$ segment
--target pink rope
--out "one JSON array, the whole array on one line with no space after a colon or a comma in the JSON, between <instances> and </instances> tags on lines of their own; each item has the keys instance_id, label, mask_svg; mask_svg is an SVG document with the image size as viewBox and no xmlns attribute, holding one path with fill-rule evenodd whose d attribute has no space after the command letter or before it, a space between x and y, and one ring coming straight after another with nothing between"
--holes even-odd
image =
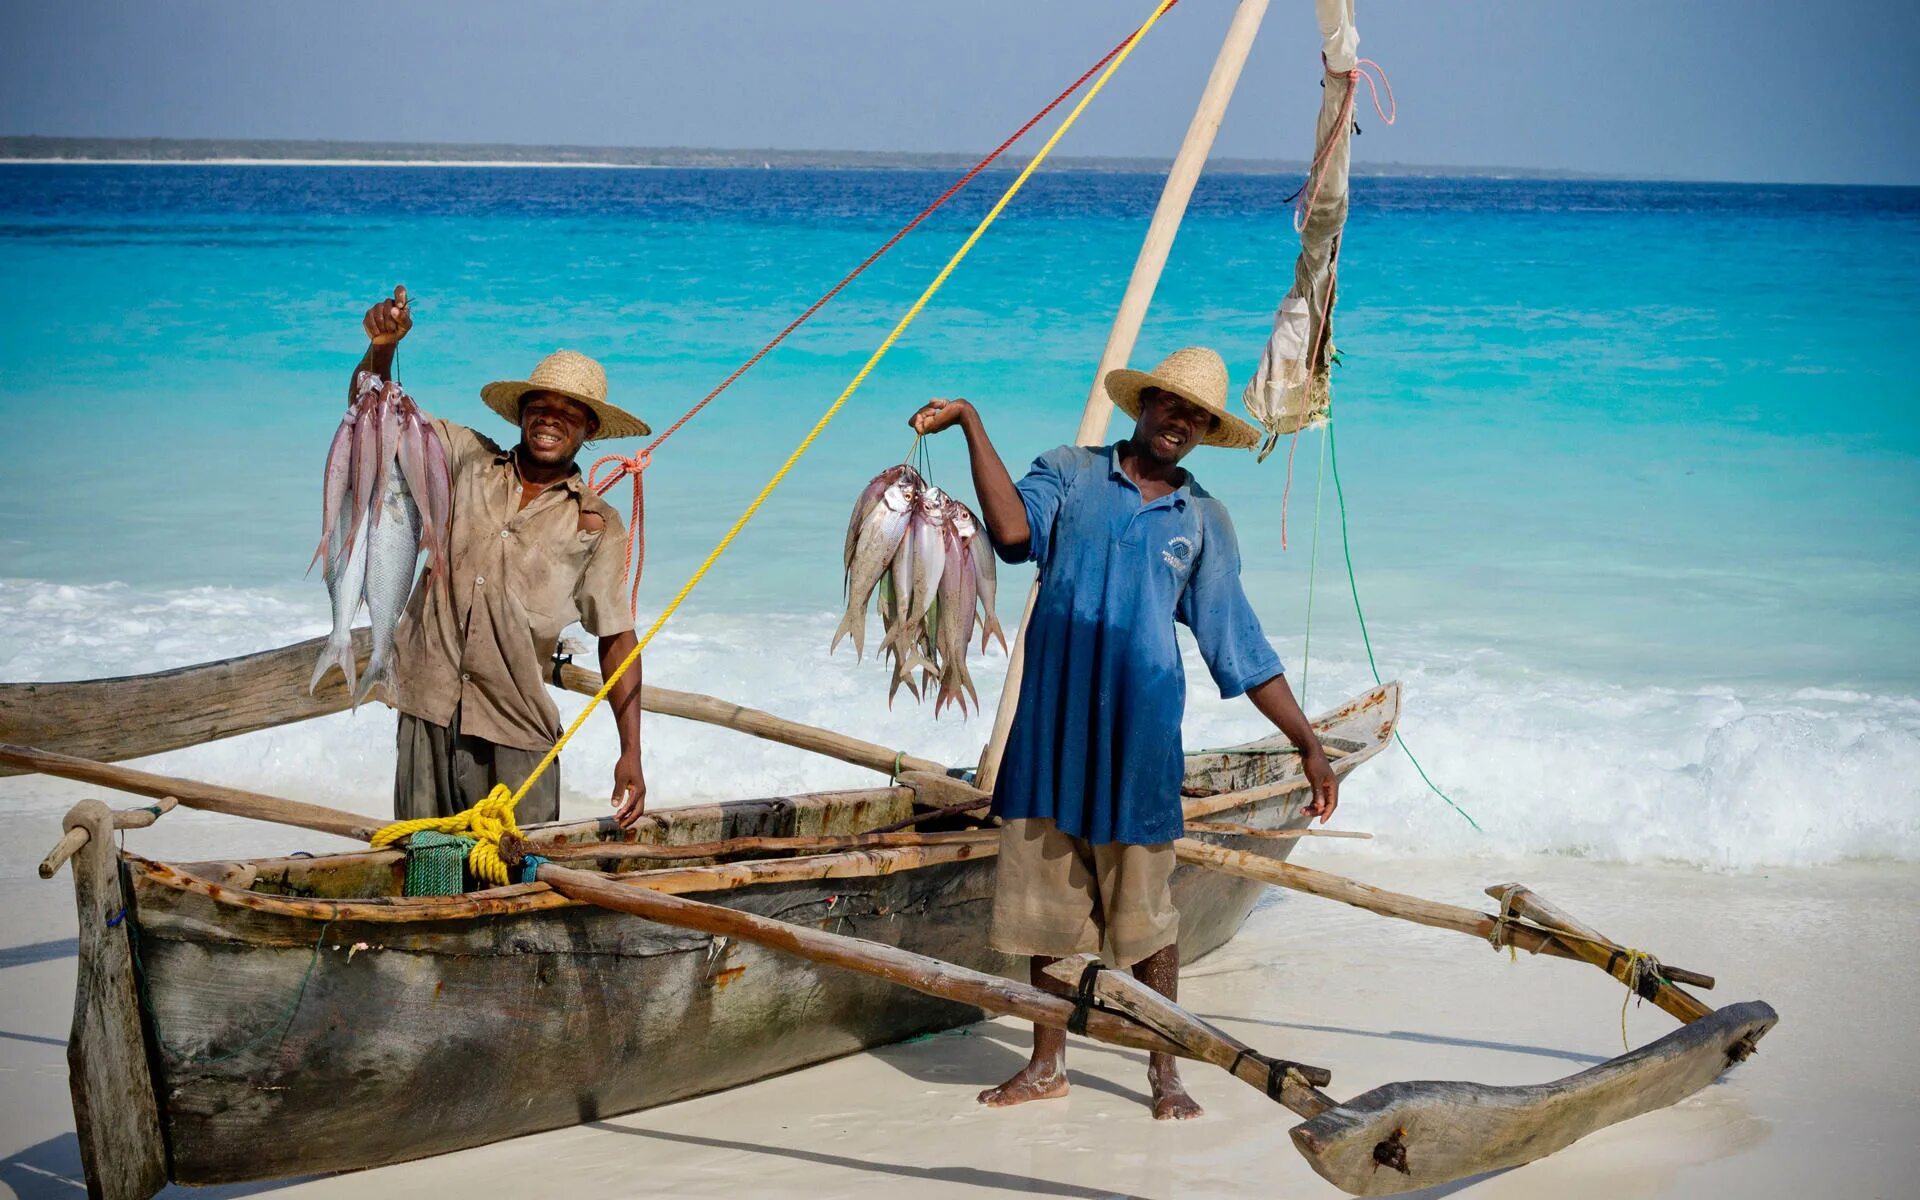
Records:
<instances>
[{"instance_id":1,"label":"pink rope","mask_svg":"<svg viewBox=\"0 0 1920 1200\"><path fill-rule=\"evenodd\" d=\"M632 498L631 515L627 531L626 560L631 579L630 618L637 618L637 595L644 566L645 546L643 472L650 464L652 446L647 446L630 458L615 453L595 460L588 472L587 483L595 492L603 494L614 486L621 478L630 476L632 480ZM605 478L596 480L595 476L603 466L614 463L614 468Z\"/></svg>"},{"instance_id":2,"label":"pink rope","mask_svg":"<svg viewBox=\"0 0 1920 1200\"><path fill-rule=\"evenodd\" d=\"M1309 169L1311 186L1295 204L1294 225L1296 233L1303 233L1319 193L1324 176L1323 167L1337 145L1352 138L1354 98L1358 82L1364 80L1368 84L1375 110L1385 124L1393 125L1397 118L1397 103L1385 71L1378 63L1368 59L1360 59L1353 70L1344 73L1348 86L1335 127L1325 144L1318 151ZM1379 97L1379 87L1385 87L1391 112L1382 109ZM1379 74L1378 87L1372 74L1363 68L1370 68Z\"/></svg>"},{"instance_id":3,"label":"pink rope","mask_svg":"<svg viewBox=\"0 0 1920 1200\"><path fill-rule=\"evenodd\" d=\"M1291 438L1287 457L1285 485L1283 491L1281 518L1282 552L1288 550L1288 508L1293 477L1294 456L1301 431L1295 430Z\"/></svg>"}]
</instances>

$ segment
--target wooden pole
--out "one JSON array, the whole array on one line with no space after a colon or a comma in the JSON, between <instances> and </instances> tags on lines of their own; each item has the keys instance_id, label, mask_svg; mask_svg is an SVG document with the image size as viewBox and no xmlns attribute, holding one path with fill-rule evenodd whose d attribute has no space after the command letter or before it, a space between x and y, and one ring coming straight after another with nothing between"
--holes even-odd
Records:
<instances>
[{"instance_id":1,"label":"wooden pole","mask_svg":"<svg viewBox=\"0 0 1920 1200\"><path fill-rule=\"evenodd\" d=\"M36 746L101 762L118 762L347 710L350 698L339 673L330 673L311 697L306 682L325 639L317 638L273 650L149 674L108 679L38 683L0 683L0 742ZM716 725L885 773L913 769L944 773L945 765L698 693L649 686L642 688L641 705L648 712ZM595 673L568 665L561 668L558 687L592 695L602 682ZM357 666L363 671L370 651L367 629L354 631ZM0 761L0 777L16 770Z\"/></svg>"},{"instance_id":2,"label":"wooden pole","mask_svg":"<svg viewBox=\"0 0 1920 1200\"><path fill-rule=\"evenodd\" d=\"M1514 913L1535 923L1565 931L1572 936L1561 941L1574 957L1600 968L1630 988L1635 987L1634 968L1623 948L1554 907L1518 883L1487 887L1486 894L1499 900ZM1664 981L1655 979L1646 998L1683 1023L1690 1023L1712 1013L1714 1009L1689 993ZM1692 972L1678 972L1698 979Z\"/></svg>"},{"instance_id":3,"label":"wooden pole","mask_svg":"<svg viewBox=\"0 0 1920 1200\"><path fill-rule=\"evenodd\" d=\"M1274 1061L1172 1001L1123 970L1101 969L1092 981L1096 1000L1128 1015L1187 1048L1193 1057L1220 1067L1238 1079L1265 1092L1274 1082L1270 1075ZM1088 954L1055 960L1044 969L1047 975L1066 986L1077 988L1087 967L1099 962L1099 956ZM1331 1073L1325 1068L1287 1061L1280 1087L1297 1087L1303 1082L1314 1087L1326 1087L1331 1081ZM1306 1087L1299 1099L1305 1100L1312 1090Z\"/></svg>"},{"instance_id":4,"label":"wooden pole","mask_svg":"<svg viewBox=\"0 0 1920 1200\"><path fill-rule=\"evenodd\" d=\"M49 879L82 847L89 841L91 835L88 823L70 823L61 839L39 865L38 874L41 879ZM177 798L169 795L150 807L116 811L112 814L112 825L115 830L148 827L177 805Z\"/></svg>"},{"instance_id":5,"label":"wooden pole","mask_svg":"<svg viewBox=\"0 0 1920 1200\"><path fill-rule=\"evenodd\" d=\"M1240 877L1345 903L1374 913L1430 927L1458 931L1494 945L1497 928L1504 940L1497 944L1510 944L1531 953L1591 962L1608 970L1609 951L1575 941L1556 938L1552 933L1526 924L1503 923L1490 914L1378 888L1326 872L1184 838L1175 841L1177 859ZM1714 1010L1676 987L1662 990L1673 994L1658 1004L1685 1023ZM1518 901L1513 911L1526 915Z\"/></svg>"},{"instance_id":6,"label":"wooden pole","mask_svg":"<svg viewBox=\"0 0 1920 1200\"><path fill-rule=\"evenodd\" d=\"M534 855L554 862L616 860L624 859L670 861L744 854L790 856L822 855L858 850L891 849L945 845L982 844L998 840L999 832L993 829L932 833L900 832L792 837L749 836L709 842L669 844L610 841L547 844L518 840L507 857L511 863L519 856Z\"/></svg>"},{"instance_id":7,"label":"wooden pole","mask_svg":"<svg viewBox=\"0 0 1920 1200\"><path fill-rule=\"evenodd\" d=\"M1053 1028L1065 1029L1076 1008L1073 1002L1042 989L894 947L659 892L546 863L538 868L538 879L568 898L680 928L749 942L824 965L855 971L927 994ZM1087 1015L1086 1036L1111 1044L1208 1061L1203 1055L1127 1017L1094 1009ZM1331 1100L1290 1074L1278 1100L1302 1116L1314 1116L1334 1106Z\"/></svg>"},{"instance_id":8,"label":"wooden pole","mask_svg":"<svg viewBox=\"0 0 1920 1200\"><path fill-rule=\"evenodd\" d=\"M641 704L644 711L714 725L856 765L890 776L909 770L945 776L945 765L873 743L705 695L647 685L642 688ZM592 696L602 686L600 674L568 665L561 668L560 685L567 690Z\"/></svg>"},{"instance_id":9,"label":"wooden pole","mask_svg":"<svg viewBox=\"0 0 1920 1200\"><path fill-rule=\"evenodd\" d=\"M1113 406L1104 386L1105 375L1130 360L1136 340L1185 211L1266 10L1268 0L1241 0L1227 31L1187 131L1171 167L1094 376L1075 439L1078 445L1096 445L1103 441ZM1029 591L1009 661L991 735L981 759L975 781L984 790L992 792L1017 704L1024 661L1024 635L1039 590L1037 581Z\"/></svg>"},{"instance_id":10,"label":"wooden pole","mask_svg":"<svg viewBox=\"0 0 1920 1200\"><path fill-rule=\"evenodd\" d=\"M365 842L383 822L327 807L288 800L273 796L130 769L21 746L0 744L0 762L24 770L75 780L156 799L172 796L184 807L291 825Z\"/></svg>"},{"instance_id":11,"label":"wooden pole","mask_svg":"<svg viewBox=\"0 0 1920 1200\"><path fill-rule=\"evenodd\" d=\"M64 818L64 829L87 831L73 861L79 949L73 1016L67 1055L77 1141L89 1196L110 1200L145 1200L166 1184L166 1153L140 1012L119 857L112 835L116 815L99 799L85 799L74 806Z\"/></svg>"},{"instance_id":12,"label":"wooden pole","mask_svg":"<svg viewBox=\"0 0 1920 1200\"><path fill-rule=\"evenodd\" d=\"M1332 830L1307 827L1292 829L1261 829L1239 824L1198 821L1191 821L1186 824L1187 831L1277 840L1285 840L1315 837L1346 839L1371 839L1373 834L1360 831Z\"/></svg>"}]
</instances>

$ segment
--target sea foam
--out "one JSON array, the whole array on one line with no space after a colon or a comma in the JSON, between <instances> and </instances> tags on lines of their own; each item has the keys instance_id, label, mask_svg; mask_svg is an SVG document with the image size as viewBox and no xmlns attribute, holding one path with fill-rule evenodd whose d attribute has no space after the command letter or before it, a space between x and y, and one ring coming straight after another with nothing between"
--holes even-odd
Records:
<instances>
[{"instance_id":1,"label":"sea foam","mask_svg":"<svg viewBox=\"0 0 1920 1200\"><path fill-rule=\"evenodd\" d=\"M1631 687L1522 669L1488 651L1466 654L1393 647L1406 691L1401 730L1429 777L1480 824L1478 832L1427 787L1403 750L1393 746L1350 777L1334 826L1374 832L1373 843L1314 842L1313 854L1559 854L1623 861L1672 860L1732 871L1871 858L1920 860L1920 698L1831 688L1765 689ZM9 681L86 678L146 672L270 648L325 632L323 598L300 591L201 588L172 591L0 581L0 678ZM990 725L986 718L936 720L904 694L888 708L884 666L825 652L835 616L824 612L759 616L694 612L678 617L661 632L645 658L648 682L712 694L945 762L973 762ZM145 765L156 770L379 814L387 809L393 757L393 714L378 706L156 756ZM644 730L652 802L676 804L864 785L873 773L713 727L650 715ZM1216 747L1262 735L1265 721L1243 700L1220 701L1189 642L1188 748ZM566 816L602 813L618 742L606 720L590 720L563 759ZM1307 670L1311 709L1370 687L1364 661L1333 638ZM34 778L0 779L0 811L55 811L68 792ZM1006 662L995 650L973 672L990 712ZM562 697L563 719L578 713L584 698Z\"/></svg>"}]
</instances>

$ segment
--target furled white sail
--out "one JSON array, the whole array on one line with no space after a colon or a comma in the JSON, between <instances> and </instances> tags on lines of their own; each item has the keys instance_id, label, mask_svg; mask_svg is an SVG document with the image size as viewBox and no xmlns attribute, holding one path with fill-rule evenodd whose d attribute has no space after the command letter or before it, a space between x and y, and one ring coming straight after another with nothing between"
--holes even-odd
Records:
<instances>
[{"instance_id":1,"label":"furled white sail","mask_svg":"<svg viewBox=\"0 0 1920 1200\"><path fill-rule=\"evenodd\" d=\"M1335 300L1335 272L1339 243L1348 212L1348 191L1354 86L1358 83L1357 37L1352 0L1315 0L1322 38L1325 73L1313 158L1295 221L1302 238L1291 287L1279 307L1258 369L1243 391L1243 403L1253 418L1269 432L1258 454L1263 461L1279 438L1325 420L1331 403L1329 371L1333 354L1331 315Z\"/></svg>"}]
</instances>

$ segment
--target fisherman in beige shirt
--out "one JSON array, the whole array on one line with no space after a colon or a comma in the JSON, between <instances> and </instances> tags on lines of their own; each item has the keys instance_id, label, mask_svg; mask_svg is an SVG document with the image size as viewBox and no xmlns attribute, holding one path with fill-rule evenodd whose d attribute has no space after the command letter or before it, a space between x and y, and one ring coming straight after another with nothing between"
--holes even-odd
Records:
<instances>
[{"instance_id":1,"label":"fisherman in beige shirt","mask_svg":"<svg viewBox=\"0 0 1920 1200\"><path fill-rule=\"evenodd\" d=\"M519 428L520 442L507 451L481 433L444 420L434 421L450 463L452 501L449 580L422 576L397 631L395 670L398 717L395 819L452 815L482 800L497 783L519 788L563 730L546 684L560 633L576 620L597 639L602 674L610 674L636 646L625 584L625 532L618 514L585 485L575 457L587 439L645 436L648 425L606 401L606 377L598 362L569 350L546 357L525 380L493 382L482 389L482 401ZM641 762L640 716L641 670L637 661L608 696L621 743L611 792L618 822L628 826L644 812L646 788ZM389 378L397 345L412 326L403 286L368 311L363 322L370 344L356 371ZM521 824L558 819L559 764L556 760L521 801L515 813Z\"/></svg>"}]
</instances>

